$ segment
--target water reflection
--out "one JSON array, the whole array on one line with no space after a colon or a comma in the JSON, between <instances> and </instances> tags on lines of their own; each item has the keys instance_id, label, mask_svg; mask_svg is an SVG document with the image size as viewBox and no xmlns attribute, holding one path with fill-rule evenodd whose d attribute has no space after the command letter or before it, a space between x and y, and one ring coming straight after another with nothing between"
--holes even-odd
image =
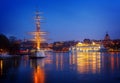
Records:
<instances>
[{"instance_id":1,"label":"water reflection","mask_svg":"<svg viewBox=\"0 0 120 83\"><path fill-rule=\"evenodd\" d=\"M45 75L44 68L45 64L44 63L44 59L31 59L30 62L31 68L33 68L33 80L34 82L32 83L45 83Z\"/></svg>"},{"instance_id":2,"label":"water reflection","mask_svg":"<svg viewBox=\"0 0 120 83\"><path fill-rule=\"evenodd\" d=\"M3 70L3 60L0 60L0 76L2 76Z\"/></svg>"},{"instance_id":3,"label":"water reflection","mask_svg":"<svg viewBox=\"0 0 120 83\"><path fill-rule=\"evenodd\" d=\"M106 70L106 72L112 72L110 73L117 71L115 70L119 70L120 68L120 53L116 53L110 52L112 53L103 53L101 54L102 60L101 64L102 62L102 67L101 65L102 69Z\"/></svg>"},{"instance_id":4,"label":"water reflection","mask_svg":"<svg viewBox=\"0 0 120 83\"><path fill-rule=\"evenodd\" d=\"M101 57L99 52L96 52L84 53L79 52L77 55L77 61L76 66L77 64L77 70L78 72L83 74L88 73L99 73L101 68Z\"/></svg>"},{"instance_id":5,"label":"water reflection","mask_svg":"<svg viewBox=\"0 0 120 83\"><path fill-rule=\"evenodd\" d=\"M70 68L69 63L69 53L53 53L52 57L53 55L53 61L52 62L54 63L52 63L57 71L62 71Z\"/></svg>"},{"instance_id":6,"label":"water reflection","mask_svg":"<svg viewBox=\"0 0 120 83\"><path fill-rule=\"evenodd\" d=\"M11 80L15 80L11 82L14 82L16 79L16 75L17 77L16 72L17 72L20 65L20 59L18 56L15 60L15 58L11 59L4 59L2 60L1 58L0 63L0 82L5 83L9 82L8 79ZM14 72L13 73L13 71L14 71ZM6 79L7 79L7 80L6 81Z\"/></svg>"},{"instance_id":7,"label":"water reflection","mask_svg":"<svg viewBox=\"0 0 120 83\"><path fill-rule=\"evenodd\" d=\"M54 65L56 70L62 70L60 71L64 70L63 71L67 69L70 70L78 70L76 71L82 74L89 73L99 73L101 68L101 57L99 52L84 53L78 52L80 53L73 53L75 54L67 53L55 53L51 56L53 56L53 61L50 62L54 62L50 64L54 64L55 63L55 65Z\"/></svg>"},{"instance_id":8,"label":"water reflection","mask_svg":"<svg viewBox=\"0 0 120 83\"><path fill-rule=\"evenodd\" d=\"M39 67L41 66L37 66L36 71L35 69L33 74L35 75L33 75L34 79L34 83L44 83L45 81L45 77L44 70Z\"/></svg>"},{"instance_id":9,"label":"water reflection","mask_svg":"<svg viewBox=\"0 0 120 83\"><path fill-rule=\"evenodd\" d=\"M91 82L91 83L95 82L99 82L99 83L103 82L105 83L107 79L108 82L114 83L114 81L119 83L120 81L120 53L107 53L93 52L85 53L81 52L75 53L55 53L49 52L51 53L48 53L46 58L40 59L29 59L29 55L22 56L18 58L0 60L0 83L2 82L3 83L79 83L80 81L84 83L86 83Z\"/></svg>"}]
</instances>

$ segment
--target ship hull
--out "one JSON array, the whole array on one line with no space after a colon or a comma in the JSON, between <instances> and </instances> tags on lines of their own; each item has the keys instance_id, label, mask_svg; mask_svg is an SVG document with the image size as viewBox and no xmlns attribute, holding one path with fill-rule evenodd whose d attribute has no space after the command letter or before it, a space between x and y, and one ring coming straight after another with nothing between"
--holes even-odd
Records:
<instances>
[{"instance_id":1,"label":"ship hull","mask_svg":"<svg viewBox=\"0 0 120 83\"><path fill-rule=\"evenodd\" d=\"M43 50L39 50L37 51L33 54L29 56L29 58L34 59L41 58L45 58L46 56L45 57L45 52Z\"/></svg>"}]
</instances>

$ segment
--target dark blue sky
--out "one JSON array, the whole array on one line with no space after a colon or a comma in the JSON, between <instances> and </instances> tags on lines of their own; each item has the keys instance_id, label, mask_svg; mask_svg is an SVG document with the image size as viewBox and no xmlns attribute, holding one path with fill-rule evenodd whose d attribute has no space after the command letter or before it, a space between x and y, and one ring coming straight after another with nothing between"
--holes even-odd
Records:
<instances>
[{"instance_id":1,"label":"dark blue sky","mask_svg":"<svg viewBox=\"0 0 120 83\"><path fill-rule=\"evenodd\" d=\"M112 39L120 38L120 0L0 0L0 33L2 33L8 36L12 35L22 39L24 38L28 38L31 36L27 34L27 32L34 31L35 31L35 23L34 18L35 16L36 6L38 6L39 10L43 12L43 17L45 18L44 22L46 22L42 24L42 30L46 31L50 32L49 33L48 37L52 39L52 41L62 40L60 41L69 40L81 40L81 42L84 38L97 39L103 39L106 32L108 32Z\"/></svg>"}]
</instances>

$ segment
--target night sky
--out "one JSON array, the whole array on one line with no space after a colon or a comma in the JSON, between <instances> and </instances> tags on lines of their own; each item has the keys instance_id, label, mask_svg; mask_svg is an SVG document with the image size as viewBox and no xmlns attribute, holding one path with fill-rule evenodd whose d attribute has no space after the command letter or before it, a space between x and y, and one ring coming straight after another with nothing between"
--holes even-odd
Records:
<instances>
[{"instance_id":1,"label":"night sky","mask_svg":"<svg viewBox=\"0 0 120 83\"><path fill-rule=\"evenodd\" d=\"M48 38L53 39L49 41L59 41L74 40L78 40L82 41L84 38L95 39L103 39L107 31L111 37L111 39L120 39L120 0L0 0L0 33L2 33L8 36L15 36L19 39L22 39L32 37L26 33L29 33L27 32L35 31L35 19L34 21L35 15L36 7L38 7L39 11L43 12L42 16L44 17L43 24L42 22L41 28L44 32L45 31L49 32L48 37Z\"/></svg>"}]
</instances>

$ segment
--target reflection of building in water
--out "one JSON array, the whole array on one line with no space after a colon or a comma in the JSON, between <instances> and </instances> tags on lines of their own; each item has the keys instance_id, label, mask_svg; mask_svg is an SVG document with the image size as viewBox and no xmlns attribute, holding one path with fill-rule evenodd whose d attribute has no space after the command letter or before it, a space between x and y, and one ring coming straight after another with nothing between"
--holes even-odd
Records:
<instances>
[{"instance_id":1,"label":"reflection of building in water","mask_svg":"<svg viewBox=\"0 0 120 83\"><path fill-rule=\"evenodd\" d=\"M46 65L51 64L53 63L53 57L51 53L47 53L46 56L47 58L45 60L45 64L48 64Z\"/></svg>"},{"instance_id":2,"label":"reflection of building in water","mask_svg":"<svg viewBox=\"0 0 120 83\"><path fill-rule=\"evenodd\" d=\"M56 69L57 70L76 70L81 73L90 73L88 72L95 73L99 73L101 69L101 59L100 52L79 52L77 53L72 54L66 53L55 53L55 55L53 57L53 62L54 66Z\"/></svg>"},{"instance_id":3,"label":"reflection of building in water","mask_svg":"<svg viewBox=\"0 0 120 83\"><path fill-rule=\"evenodd\" d=\"M94 73L99 73L101 68L101 57L99 52L96 52L84 53L79 52L77 55L77 64L76 62L77 66L77 71L80 73L91 73L89 72Z\"/></svg>"},{"instance_id":4,"label":"reflection of building in water","mask_svg":"<svg viewBox=\"0 0 120 83\"><path fill-rule=\"evenodd\" d=\"M54 56L54 60L53 64L55 62L56 69L58 70L58 69L62 70L63 68L64 61L63 56L65 58L63 53L55 53L56 55Z\"/></svg>"},{"instance_id":5,"label":"reflection of building in water","mask_svg":"<svg viewBox=\"0 0 120 83\"><path fill-rule=\"evenodd\" d=\"M120 55L119 57L120 54L119 53L111 52L109 53L102 53L102 68L103 68L107 69L107 71L109 70L114 71L118 70L120 67ZM110 68L108 69L106 68ZM109 64L108 65L108 63L109 63Z\"/></svg>"},{"instance_id":6,"label":"reflection of building in water","mask_svg":"<svg viewBox=\"0 0 120 83\"><path fill-rule=\"evenodd\" d=\"M77 45L70 47L70 51L72 51L73 53L73 51L86 52L96 52L104 50L104 47L102 45L94 43L94 41L92 44L80 43L80 41Z\"/></svg>"},{"instance_id":7,"label":"reflection of building in water","mask_svg":"<svg viewBox=\"0 0 120 83\"><path fill-rule=\"evenodd\" d=\"M69 55L69 64L72 65L76 64L76 58L77 60L76 55L72 54L73 55Z\"/></svg>"},{"instance_id":8,"label":"reflection of building in water","mask_svg":"<svg viewBox=\"0 0 120 83\"><path fill-rule=\"evenodd\" d=\"M54 66L56 69L57 70L62 70L70 68L69 67L69 54L67 53L54 53L53 56L53 62Z\"/></svg>"},{"instance_id":9,"label":"reflection of building in water","mask_svg":"<svg viewBox=\"0 0 120 83\"><path fill-rule=\"evenodd\" d=\"M4 59L0 60L0 78L4 78L2 77L6 78L7 77L10 78L8 77L14 75L12 73L8 73L12 70L11 69L15 72L17 71L20 65L20 58L15 58L17 59ZM12 76L15 77L16 77L16 75Z\"/></svg>"},{"instance_id":10,"label":"reflection of building in water","mask_svg":"<svg viewBox=\"0 0 120 83\"><path fill-rule=\"evenodd\" d=\"M27 65L29 65L29 55L24 55L26 56L22 57L22 62L25 68L27 68Z\"/></svg>"},{"instance_id":11,"label":"reflection of building in water","mask_svg":"<svg viewBox=\"0 0 120 83\"><path fill-rule=\"evenodd\" d=\"M72 55L71 55L68 53L54 53L53 58L53 62L55 69L59 71L60 69L60 71L65 70L70 70L70 69L74 70L76 66L75 67L76 63L76 56Z\"/></svg>"}]
</instances>

